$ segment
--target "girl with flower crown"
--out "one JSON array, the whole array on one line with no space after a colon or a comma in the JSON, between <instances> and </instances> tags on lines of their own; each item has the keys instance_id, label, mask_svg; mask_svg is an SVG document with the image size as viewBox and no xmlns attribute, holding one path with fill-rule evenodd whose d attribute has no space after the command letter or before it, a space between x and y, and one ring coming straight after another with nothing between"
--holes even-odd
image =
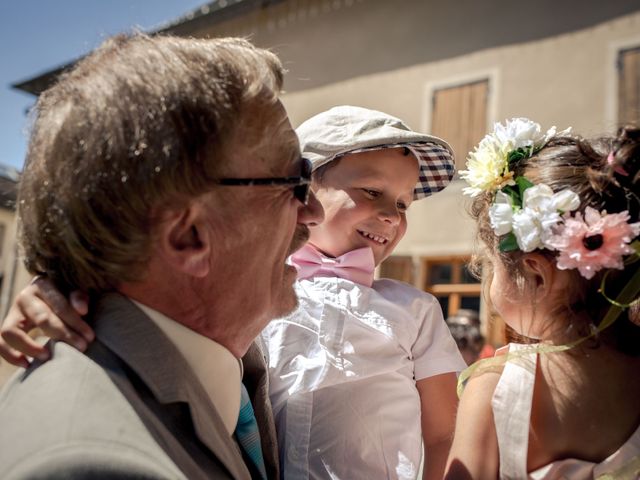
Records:
<instances>
[{"instance_id":1,"label":"girl with flower crown","mask_svg":"<svg viewBox=\"0 0 640 480\"><path fill-rule=\"evenodd\" d=\"M448 459L447 478L559 479L564 478L640 478L640 270L639 213L640 129L624 129L615 137L605 137L590 141L551 129L545 135L537 124L525 119L512 119L487 136L470 156L467 169L460 174L470 185L464 192L474 197L471 210L484 248L483 266L489 267L490 303L510 327L532 341L529 345L510 344L502 354L474 365L460 376L462 392L453 446Z\"/></svg>"}]
</instances>

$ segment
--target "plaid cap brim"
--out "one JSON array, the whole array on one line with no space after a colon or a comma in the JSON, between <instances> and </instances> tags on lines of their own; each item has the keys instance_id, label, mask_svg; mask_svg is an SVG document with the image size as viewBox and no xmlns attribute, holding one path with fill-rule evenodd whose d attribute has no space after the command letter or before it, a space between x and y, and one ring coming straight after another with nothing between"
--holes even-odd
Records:
<instances>
[{"instance_id":1,"label":"plaid cap brim","mask_svg":"<svg viewBox=\"0 0 640 480\"><path fill-rule=\"evenodd\" d=\"M408 149L418 158L420 167L418 182L414 191L414 199L424 198L445 188L451 181L455 173L455 164L454 159L450 151L441 145L434 143L423 143L421 144L406 145Z\"/></svg>"},{"instance_id":2,"label":"plaid cap brim","mask_svg":"<svg viewBox=\"0 0 640 480\"><path fill-rule=\"evenodd\" d=\"M437 143L429 142L421 142L417 143L407 143L387 144L379 146L361 148L342 153L324 162L324 163L349 154L392 148L406 147L418 159L419 165L419 173L418 182L414 190L414 200L425 198L445 188L451 181L455 173L455 166L454 159L450 150Z\"/></svg>"}]
</instances>

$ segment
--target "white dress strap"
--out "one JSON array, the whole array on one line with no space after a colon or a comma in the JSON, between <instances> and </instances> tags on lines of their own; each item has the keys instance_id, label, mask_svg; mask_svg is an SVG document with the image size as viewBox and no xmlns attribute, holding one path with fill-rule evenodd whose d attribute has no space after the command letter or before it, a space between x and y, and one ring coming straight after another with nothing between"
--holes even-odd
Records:
<instances>
[{"instance_id":1,"label":"white dress strap","mask_svg":"<svg viewBox=\"0 0 640 480\"><path fill-rule=\"evenodd\" d=\"M492 408L498 443L500 467L500 479L526 479L529 430L537 357L536 353L511 356L516 352L525 348L531 348L531 345L510 344L508 356L505 366L492 398Z\"/></svg>"}]
</instances>

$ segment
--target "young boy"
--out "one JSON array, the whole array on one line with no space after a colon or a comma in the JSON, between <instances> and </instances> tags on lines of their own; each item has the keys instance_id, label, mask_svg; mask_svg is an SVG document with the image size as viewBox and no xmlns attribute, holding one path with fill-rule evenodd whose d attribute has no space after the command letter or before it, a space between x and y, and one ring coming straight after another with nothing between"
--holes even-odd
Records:
<instances>
[{"instance_id":1,"label":"young boy","mask_svg":"<svg viewBox=\"0 0 640 480\"><path fill-rule=\"evenodd\" d=\"M383 112L342 105L315 116L297 128L303 154L312 161L314 172L313 190L325 209L325 222L310 229L310 243L289 259L298 269L299 308L286 318L276 320L262 333L270 371L270 392L278 434L283 479L415 479L419 472L423 439L426 453L424 478L441 480L454 429L456 404L456 374L466 366L444 321L439 304L433 296L394 280L373 280L374 268L389 256L406 231L406 211L413 199L421 199L446 187L454 172L451 148L441 139L411 131L402 121ZM61 319L74 323L76 329L90 329L73 314ZM58 338L70 333L60 327ZM39 308L47 308L36 298ZM75 309L85 314L83 305Z\"/></svg>"},{"instance_id":2,"label":"young boy","mask_svg":"<svg viewBox=\"0 0 640 480\"><path fill-rule=\"evenodd\" d=\"M412 131L400 120L383 113L358 107L340 106L315 116L297 128L303 155L313 162L313 190L325 211L325 222L310 228L310 243L291 257L290 262L298 268L299 309L287 317L273 321L262 334L269 356L271 398L278 431L283 478L345 479L416 478L420 466L422 438L426 453L424 478L441 478L454 428L456 373L466 367L443 319L440 306L434 297L396 280L373 280L374 268L389 256L407 229L406 210L414 199L421 199L445 187L454 173L451 148L440 139Z\"/></svg>"}]
</instances>

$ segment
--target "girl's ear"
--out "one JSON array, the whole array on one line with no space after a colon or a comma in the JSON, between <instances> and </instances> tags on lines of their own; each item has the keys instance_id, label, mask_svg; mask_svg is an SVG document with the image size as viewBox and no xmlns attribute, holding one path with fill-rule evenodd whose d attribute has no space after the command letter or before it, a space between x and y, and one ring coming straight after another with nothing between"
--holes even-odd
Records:
<instances>
[{"instance_id":1,"label":"girl's ear","mask_svg":"<svg viewBox=\"0 0 640 480\"><path fill-rule=\"evenodd\" d=\"M163 212L159 228L159 251L165 261L187 275L200 278L208 275L211 264L212 242L212 233L210 229L210 222L207 222L207 209L202 201L194 200L184 207Z\"/></svg>"},{"instance_id":2,"label":"girl's ear","mask_svg":"<svg viewBox=\"0 0 640 480\"><path fill-rule=\"evenodd\" d=\"M535 293L536 297L542 299L548 296L556 287L555 283L557 279L555 263L543 255L538 253L527 253L524 257L522 263L526 279Z\"/></svg>"}]
</instances>

